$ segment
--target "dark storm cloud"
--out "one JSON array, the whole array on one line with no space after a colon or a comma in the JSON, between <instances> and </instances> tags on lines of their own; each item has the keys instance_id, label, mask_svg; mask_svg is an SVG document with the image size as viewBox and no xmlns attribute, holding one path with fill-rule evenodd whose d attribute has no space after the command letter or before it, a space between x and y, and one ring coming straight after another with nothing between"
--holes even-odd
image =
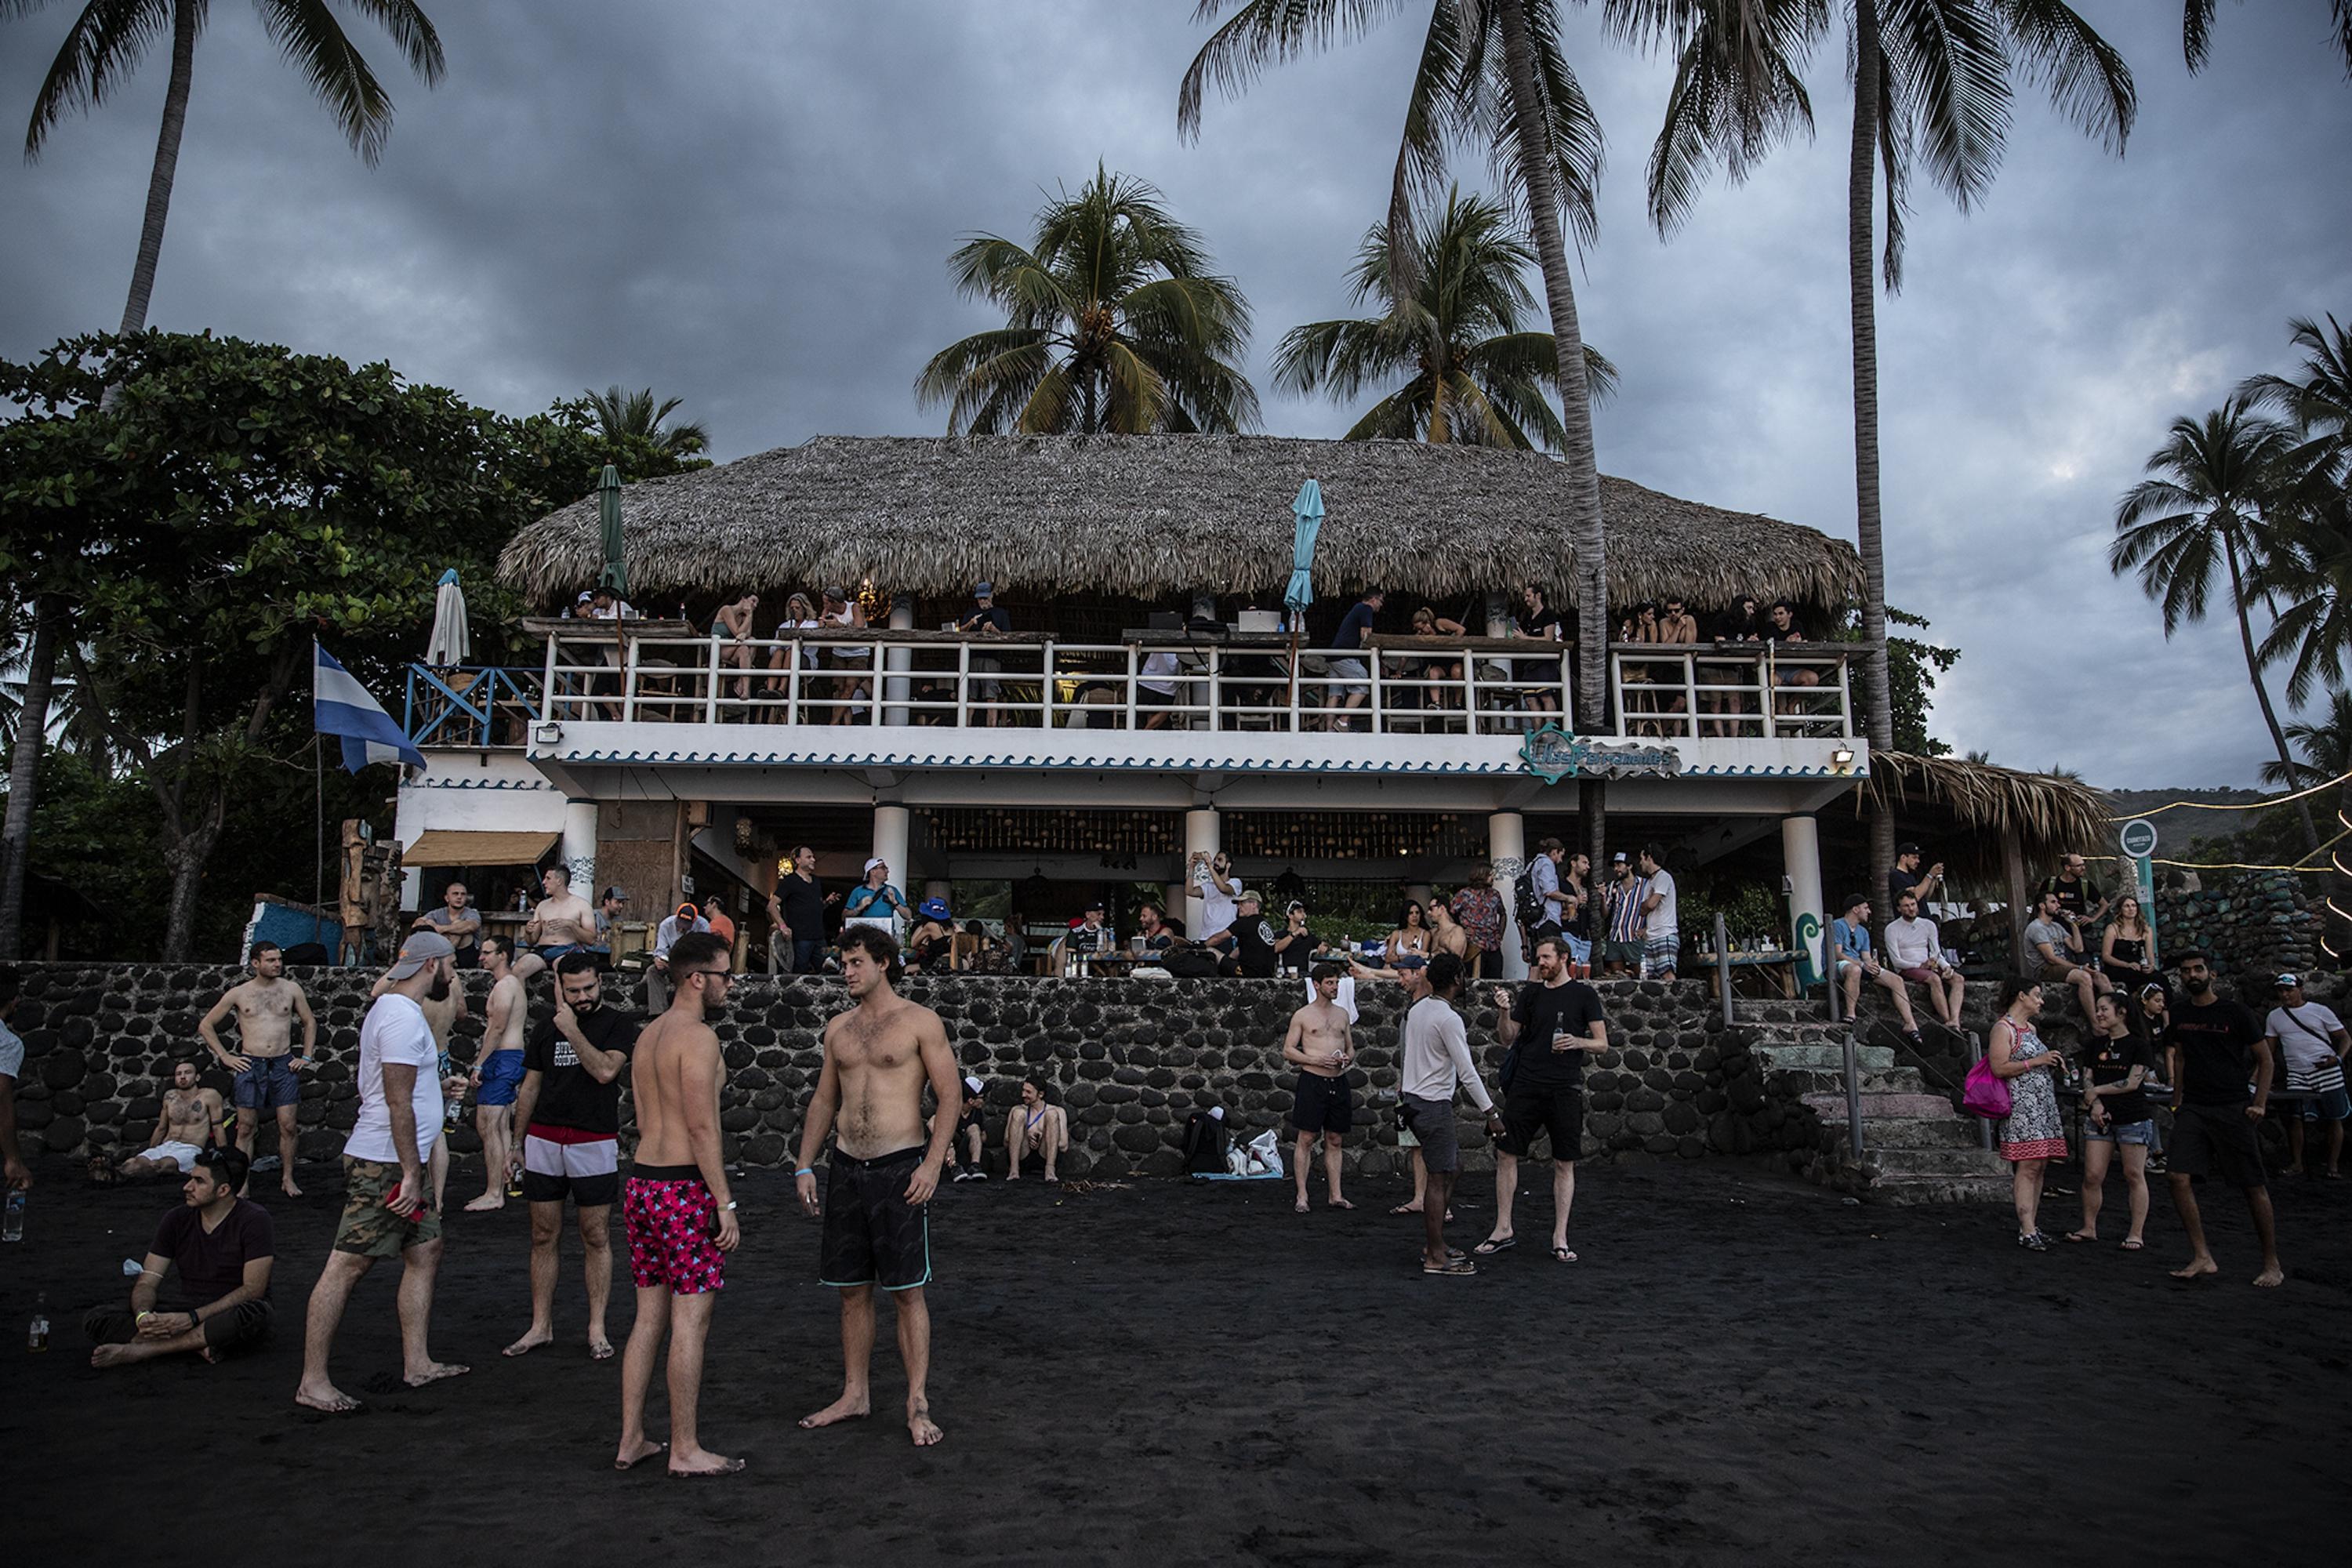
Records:
<instances>
[{"instance_id":1,"label":"dark storm cloud","mask_svg":"<svg viewBox=\"0 0 2352 1568\"><path fill-rule=\"evenodd\" d=\"M684 395L727 457L818 434L937 430L909 389L927 355L990 318L948 289L943 258L971 230L1023 235L1043 192L1108 166L1155 181L1256 308L1255 377L1285 326L1342 311L1341 271L1382 203L1413 25L1271 76L1241 102L1212 101L1199 146L1174 136L1174 83L1200 39L1188 0L1017 3L463 5L439 0L450 78L437 92L399 78L382 37L353 24L401 108L382 166L360 165L241 5L219 4L205 42L152 320L376 359L516 413L614 380ZM2352 140L2352 92L2326 51L2320 0L2224 8L2212 69L2192 81L2179 65L2177 5L2109 2L2084 7L2134 65L2143 113L2120 162L2021 100L2006 165L1986 203L1965 217L1923 185L1914 210L1907 287L1879 313L1890 595L1967 651L1939 700L1938 731L2017 765L2063 764L2110 784L2247 783L2268 748L2227 623L2163 639L2149 605L2103 565L2114 503L2174 415L2210 407L2249 371L2287 368L2286 317L2352 310L2352 230L2337 184ZM1843 195L1848 106L1834 42L1811 72L1821 136L1780 153L1746 188L1712 187L1670 246L1645 229L1639 187L1664 68L1602 45L1589 17L1575 25L1576 58L1612 140L1600 240L1579 283L1586 334L1624 368L1624 390L1599 420L1602 467L1662 489L1852 534L1853 511ZM0 159L0 353L21 355L120 316L162 94L161 57L105 111L60 126L38 165ZM0 26L0 102L17 125L69 15L62 6ZM1265 395L1269 429L1336 435L1351 412Z\"/></svg>"}]
</instances>

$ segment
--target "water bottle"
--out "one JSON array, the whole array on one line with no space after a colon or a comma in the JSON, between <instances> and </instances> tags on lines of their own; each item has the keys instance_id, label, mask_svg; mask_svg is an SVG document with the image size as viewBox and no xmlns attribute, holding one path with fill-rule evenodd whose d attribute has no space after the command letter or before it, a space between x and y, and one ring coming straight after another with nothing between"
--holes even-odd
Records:
<instances>
[{"instance_id":1,"label":"water bottle","mask_svg":"<svg viewBox=\"0 0 2352 1568\"><path fill-rule=\"evenodd\" d=\"M35 1310L28 1329L27 1350L36 1352L44 1352L48 1348L49 1322L47 1312L46 1293L37 1294Z\"/></svg>"},{"instance_id":2,"label":"water bottle","mask_svg":"<svg viewBox=\"0 0 2352 1568\"><path fill-rule=\"evenodd\" d=\"M0 1238L7 1242L18 1242L23 1239L28 1194L23 1190L11 1190L7 1195L5 1209L5 1229L0 1229Z\"/></svg>"}]
</instances>

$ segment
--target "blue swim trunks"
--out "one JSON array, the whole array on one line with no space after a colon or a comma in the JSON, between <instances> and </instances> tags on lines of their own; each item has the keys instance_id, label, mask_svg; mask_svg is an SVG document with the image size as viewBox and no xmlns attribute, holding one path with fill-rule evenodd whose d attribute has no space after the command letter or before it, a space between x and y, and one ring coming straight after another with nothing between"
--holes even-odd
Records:
<instances>
[{"instance_id":1,"label":"blue swim trunks","mask_svg":"<svg viewBox=\"0 0 2352 1568\"><path fill-rule=\"evenodd\" d=\"M299 1080L289 1053L269 1058L248 1058L252 1065L232 1079L232 1102L236 1109L261 1110L299 1104Z\"/></svg>"},{"instance_id":2,"label":"blue swim trunks","mask_svg":"<svg viewBox=\"0 0 2352 1568\"><path fill-rule=\"evenodd\" d=\"M525 1073L524 1054L520 1049L503 1049L491 1052L480 1064L481 1082L477 1098L477 1104L488 1106L511 1106Z\"/></svg>"}]
</instances>

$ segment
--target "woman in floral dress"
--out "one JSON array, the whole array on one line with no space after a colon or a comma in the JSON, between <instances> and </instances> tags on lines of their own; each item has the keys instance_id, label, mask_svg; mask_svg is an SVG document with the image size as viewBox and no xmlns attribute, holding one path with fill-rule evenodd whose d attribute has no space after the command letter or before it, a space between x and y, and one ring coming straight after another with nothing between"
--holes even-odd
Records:
<instances>
[{"instance_id":1,"label":"woman in floral dress","mask_svg":"<svg viewBox=\"0 0 2352 1568\"><path fill-rule=\"evenodd\" d=\"M2047 1250L2048 1239L2038 1230L2038 1212L2048 1161L2065 1158L2067 1151L2054 1079L2065 1071L2064 1060L2041 1040L2032 1024L2042 1007L2042 986L2028 977L2014 974L2003 979L1999 994L2000 1015L1992 1026L1988 1058L1992 1073L2008 1083L2012 1098L2011 1114L2000 1124L2000 1153L2012 1164L2012 1186L2020 1247L2038 1251Z\"/></svg>"}]
</instances>

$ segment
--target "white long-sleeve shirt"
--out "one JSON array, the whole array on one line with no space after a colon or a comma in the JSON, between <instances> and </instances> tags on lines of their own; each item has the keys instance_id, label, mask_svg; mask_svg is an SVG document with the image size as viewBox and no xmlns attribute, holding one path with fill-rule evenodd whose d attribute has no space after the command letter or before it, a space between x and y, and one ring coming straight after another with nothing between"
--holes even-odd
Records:
<instances>
[{"instance_id":1,"label":"white long-sleeve shirt","mask_svg":"<svg viewBox=\"0 0 2352 1568\"><path fill-rule=\"evenodd\" d=\"M1923 916L1908 920L1898 919L1889 922L1885 929L1887 952L1892 966L1897 970L1937 966L1942 959L1939 932L1936 922Z\"/></svg>"},{"instance_id":2,"label":"white long-sleeve shirt","mask_svg":"<svg viewBox=\"0 0 2352 1568\"><path fill-rule=\"evenodd\" d=\"M1407 1016L1402 1030L1402 1094L1450 1105L1459 1086L1466 1087L1475 1105L1483 1111L1491 1110L1493 1103L1480 1078L1469 1050L1464 1021L1449 1003L1432 995L1415 1004Z\"/></svg>"}]
</instances>

